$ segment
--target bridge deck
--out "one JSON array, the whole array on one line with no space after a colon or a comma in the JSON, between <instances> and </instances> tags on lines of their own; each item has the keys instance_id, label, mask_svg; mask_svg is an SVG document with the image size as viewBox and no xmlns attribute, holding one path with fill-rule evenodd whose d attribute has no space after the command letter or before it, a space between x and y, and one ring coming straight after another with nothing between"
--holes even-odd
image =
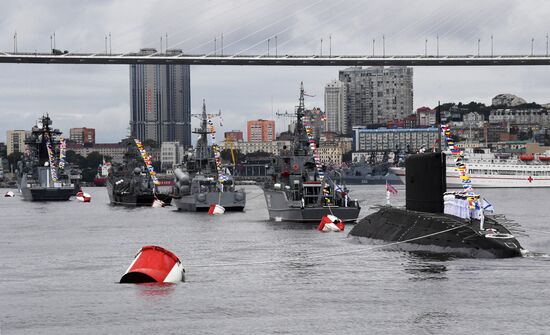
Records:
<instances>
[{"instance_id":1,"label":"bridge deck","mask_svg":"<svg viewBox=\"0 0 550 335\"><path fill-rule=\"evenodd\" d=\"M249 65L272 66L417 66L503 66L526 65L550 65L550 57L543 55L507 55L485 56L464 55L430 56L388 56L340 55L327 56L311 55L280 55L276 56L258 55L201 55L181 54L173 55L157 53L146 55L138 53L113 54L91 53L67 53L61 54L39 53L20 53L0 52L0 63L35 63L58 64L178 64L201 65Z\"/></svg>"}]
</instances>

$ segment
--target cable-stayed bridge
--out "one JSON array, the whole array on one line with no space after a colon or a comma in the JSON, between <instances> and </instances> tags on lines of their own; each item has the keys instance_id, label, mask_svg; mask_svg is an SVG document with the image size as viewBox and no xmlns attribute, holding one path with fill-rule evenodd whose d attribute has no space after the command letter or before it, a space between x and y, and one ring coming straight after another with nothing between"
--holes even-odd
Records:
<instances>
[{"instance_id":1,"label":"cable-stayed bridge","mask_svg":"<svg viewBox=\"0 0 550 335\"><path fill-rule=\"evenodd\" d=\"M505 66L550 65L550 57L546 55L446 55L435 56L425 55L390 55L380 56L350 55L246 55L187 54L181 53L176 54L156 53L149 54L139 53L76 53L60 52L49 53L0 52L0 63L54 64L181 64L198 65L283 66Z\"/></svg>"}]
</instances>

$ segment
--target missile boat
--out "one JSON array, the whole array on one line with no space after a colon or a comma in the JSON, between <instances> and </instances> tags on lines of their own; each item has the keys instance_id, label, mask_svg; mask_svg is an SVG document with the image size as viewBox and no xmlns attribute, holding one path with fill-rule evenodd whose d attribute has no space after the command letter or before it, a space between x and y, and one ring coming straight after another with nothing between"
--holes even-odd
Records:
<instances>
[{"instance_id":1,"label":"missile boat","mask_svg":"<svg viewBox=\"0 0 550 335\"><path fill-rule=\"evenodd\" d=\"M222 166L219 148L214 142L214 128L210 118L220 115L207 114L204 100L202 113L193 115L201 120L201 126L192 132L199 135L196 147L185 154L183 164L174 170L175 178L173 201L179 211L189 211L193 212L208 211L213 204L223 207L225 211L243 211L246 204L246 194L244 189L237 189L233 179L228 170ZM212 145L208 145L207 135L212 136Z\"/></svg>"}]
</instances>

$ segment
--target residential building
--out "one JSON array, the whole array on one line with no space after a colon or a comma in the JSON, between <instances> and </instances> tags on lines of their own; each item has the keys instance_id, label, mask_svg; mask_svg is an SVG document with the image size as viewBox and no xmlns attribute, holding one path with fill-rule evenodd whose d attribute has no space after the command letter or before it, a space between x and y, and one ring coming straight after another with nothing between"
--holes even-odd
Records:
<instances>
[{"instance_id":1,"label":"residential building","mask_svg":"<svg viewBox=\"0 0 550 335\"><path fill-rule=\"evenodd\" d=\"M385 124L388 120L397 119L401 119L410 114L413 110L413 69L408 67L371 67L367 68L357 67L353 67L339 71L339 80L344 83L345 89L345 110L348 116L347 127L346 134L352 134L352 127Z\"/></svg>"},{"instance_id":2,"label":"residential building","mask_svg":"<svg viewBox=\"0 0 550 335\"><path fill-rule=\"evenodd\" d=\"M71 128L70 131L70 140L77 144L90 145L94 145L95 143L95 129L93 128L87 128L83 127L85 128Z\"/></svg>"},{"instance_id":3,"label":"residential building","mask_svg":"<svg viewBox=\"0 0 550 335\"><path fill-rule=\"evenodd\" d=\"M432 127L436 125L436 110L428 107L421 107L416 110L416 123L418 127Z\"/></svg>"},{"instance_id":4,"label":"residential building","mask_svg":"<svg viewBox=\"0 0 550 335\"><path fill-rule=\"evenodd\" d=\"M264 120L261 119L257 120L252 120L247 122L247 142L259 142L272 141L276 139L275 124L275 120Z\"/></svg>"},{"instance_id":5,"label":"residential building","mask_svg":"<svg viewBox=\"0 0 550 335\"><path fill-rule=\"evenodd\" d=\"M160 146L162 142L167 142L177 141L187 147L191 146L191 122L190 65L182 65L138 64L131 64L130 69L130 105L131 113L130 117L131 135L143 141L153 140ZM141 54L153 54L156 49L142 49ZM182 50L174 49L169 49L166 54L179 54Z\"/></svg>"},{"instance_id":6,"label":"residential building","mask_svg":"<svg viewBox=\"0 0 550 335\"><path fill-rule=\"evenodd\" d=\"M172 169L176 165L181 164L183 159L184 151L184 146L177 141L171 142L163 142L161 146L160 158L161 166L161 170L165 170Z\"/></svg>"},{"instance_id":7,"label":"residential building","mask_svg":"<svg viewBox=\"0 0 550 335\"><path fill-rule=\"evenodd\" d=\"M338 80L334 80L325 86L324 107L326 115L326 130L340 134L346 134L348 126L348 117L346 111L346 92L344 83Z\"/></svg>"},{"instance_id":8,"label":"residential building","mask_svg":"<svg viewBox=\"0 0 550 335\"><path fill-rule=\"evenodd\" d=\"M321 146L317 149L319 156L321 162L326 165L331 165L336 164L338 165L342 163L342 158L343 152L342 148L336 145L324 145L326 146Z\"/></svg>"},{"instance_id":9,"label":"residential building","mask_svg":"<svg viewBox=\"0 0 550 335\"><path fill-rule=\"evenodd\" d=\"M439 133L438 128L427 128L405 129L400 128L390 129L384 128L376 129L354 128L354 152L369 152L396 151L416 152L423 147L428 149L432 148L436 143Z\"/></svg>"},{"instance_id":10,"label":"residential building","mask_svg":"<svg viewBox=\"0 0 550 335\"><path fill-rule=\"evenodd\" d=\"M504 122L509 122L515 124L541 124L546 125L550 124L550 114L549 110L542 108L534 108L530 109L494 109L490 111L489 122L493 123Z\"/></svg>"},{"instance_id":11,"label":"residential building","mask_svg":"<svg viewBox=\"0 0 550 335\"><path fill-rule=\"evenodd\" d=\"M28 136L30 136L30 131L22 130L8 130L6 136L7 156L15 152L24 152L25 148L25 141Z\"/></svg>"}]
</instances>

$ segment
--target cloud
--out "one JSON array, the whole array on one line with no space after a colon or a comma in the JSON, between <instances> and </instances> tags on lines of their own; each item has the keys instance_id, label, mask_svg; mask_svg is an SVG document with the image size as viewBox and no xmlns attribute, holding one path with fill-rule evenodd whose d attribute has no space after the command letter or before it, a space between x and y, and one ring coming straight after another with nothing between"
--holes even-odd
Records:
<instances>
[{"instance_id":1,"label":"cloud","mask_svg":"<svg viewBox=\"0 0 550 335\"><path fill-rule=\"evenodd\" d=\"M403 0L389 1L336 0L274 1L241 0L211 1L158 1L105 0L89 2L23 0L3 3L0 7L0 50L13 50L13 33L17 30L19 51L46 51L50 46L50 36L55 31L57 48L75 51L103 52L105 48L105 35L111 32L113 52L135 51L142 47L160 47L161 35L165 46L167 32L169 45L194 53L214 53L214 37L218 53L224 33L224 53L266 54L268 50L267 38L271 37L269 53L275 53L275 34L279 54L319 54L323 38L323 54L329 54L329 35L333 54L372 54L372 39L375 39L375 54L382 54L382 36L385 36L386 54L422 54L428 38L428 53L436 54L438 36L440 54L476 54L479 40L481 54L490 54L492 35L494 54L527 54L531 52L531 39L535 38L534 53L545 54L550 3L542 0L514 1L510 0L462 1ZM56 126L66 131L71 127L97 127L98 141L114 141L126 135L129 118L129 89L128 66L101 66L0 64L0 141L5 140L5 129L28 129L42 113L50 113ZM202 99L206 97L209 110L223 110L225 129L245 129L246 120L256 118L272 118L272 111L292 111L297 103L299 83L303 80L307 90L317 95L305 101L313 106L323 107L323 89L325 84L338 77L338 67L260 67L192 66L192 111L200 111ZM415 108L423 105L434 106L439 101L463 101L476 100L488 103L495 94L506 92L516 94L529 101L550 102L547 80L550 70L546 67L415 67ZM278 128L284 123L280 118Z\"/></svg>"}]
</instances>

